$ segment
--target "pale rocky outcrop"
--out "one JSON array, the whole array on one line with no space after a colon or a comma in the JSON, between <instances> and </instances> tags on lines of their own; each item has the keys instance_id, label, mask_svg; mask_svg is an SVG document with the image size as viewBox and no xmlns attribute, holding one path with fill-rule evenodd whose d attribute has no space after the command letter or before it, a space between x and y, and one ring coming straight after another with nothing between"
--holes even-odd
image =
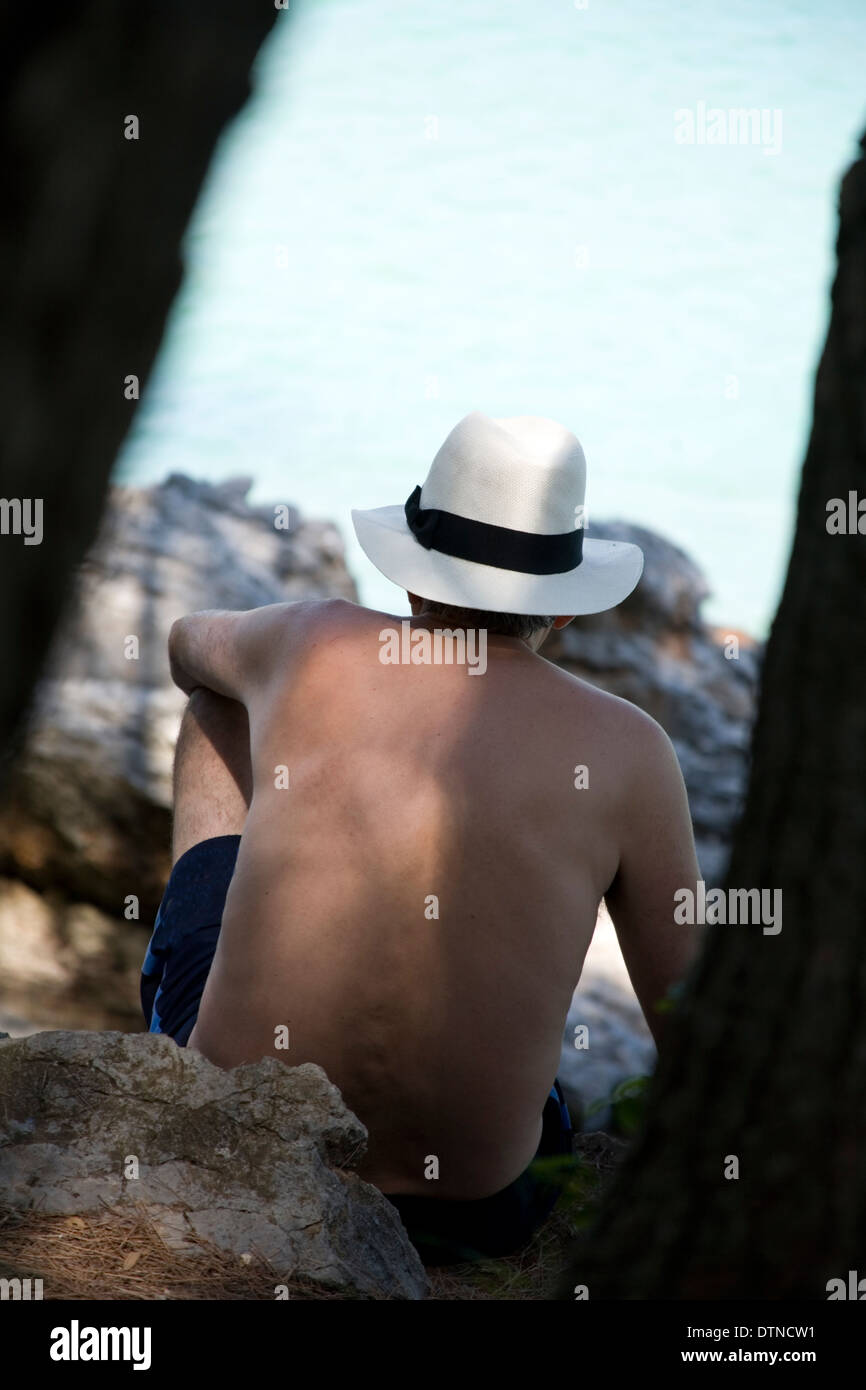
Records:
<instances>
[{"instance_id":1,"label":"pale rocky outcrop","mask_svg":"<svg viewBox=\"0 0 866 1390\"><path fill-rule=\"evenodd\" d=\"M134 1208L147 1216L179 1260L201 1258L201 1242L239 1257L266 1260L279 1279L298 1280L351 1297L417 1299L427 1294L427 1277L392 1205L355 1171L366 1149L366 1131L320 1068L310 1063L290 1069L275 1057L228 1072L161 1036L113 1033L59 1032L0 1042L0 1191L7 1209L69 1216Z\"/></svg>"},{"instance_id":2,"label":"pale rocky outcrop","mask_svg":"<svg viewBox=\"0 0 866 1390\"><path fill-rule=\"evenodd\" d=\"M655 1046L630 982L611 920L602 903L593 939L566 1023L558 1074L575 1123L582 1122L584 1129L595 1131L611 1129L615 1121L607 1099L620 1082L651 1073L655 1065Z\"/></svg>"}]
</instances>

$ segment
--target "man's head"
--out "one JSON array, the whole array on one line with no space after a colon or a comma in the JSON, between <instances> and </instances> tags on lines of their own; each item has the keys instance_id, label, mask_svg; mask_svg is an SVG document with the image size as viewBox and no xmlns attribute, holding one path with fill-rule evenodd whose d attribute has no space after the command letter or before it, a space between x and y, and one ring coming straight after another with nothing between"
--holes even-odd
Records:
<instances>
[{"instance_id":1,"label":"man's head","mask_svg":"<svg viewBox=\"0 0 866 1390\"><path fill-rule=\"evenodd\" d=\"M585 539L585 459L579 440L555 420L526 416L494 419L473 411L455 426L435 456L424 483L416 486L404 504L351 513L362 549L384 575L409 592L424 595L443 608L532 621L536 615L597 613L618 605L637 584L643 567L642 551L630 543ZM567 621L538 616L539 630ZM490 633L503 629L489 620L485 624Z\"/></svg>"}]
</instances>

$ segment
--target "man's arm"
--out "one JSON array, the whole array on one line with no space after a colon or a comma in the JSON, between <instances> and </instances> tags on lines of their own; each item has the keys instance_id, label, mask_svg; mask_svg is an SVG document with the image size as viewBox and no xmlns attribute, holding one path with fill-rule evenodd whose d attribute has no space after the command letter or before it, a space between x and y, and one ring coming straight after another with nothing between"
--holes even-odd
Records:
<instances>
[{"instance_id":1,"label":"man's arm","mask_svg":"<svg viewBox=\"0 0 866 1390\"><path fill-rule=\"evenodd\" d=\"M174 683L189 695L196 687L203 687L247 705L250 692L261 690L275 671L285 664L292 637L307 620L313 604L302 602L276 604L241 612L203 611L178 619L171 627L168 644L171 675Z\"/></svg>"},{"instance_id":2,"label":"man's arm","mask_svg":"<svg viewBox=\"0 0 866 1390\"><path fill-rule=\"evenodd\" d=\"M670 740L658 724L640 711L635 711L628 735L625 818L619 869L605 897L631 980L656 1044L664 1032L666 1017L656 1009L672 986L685 976L699 948L698 928L674 922L675 891L688 887L694 894L700 876L686 791L677 757Z\"/></svg>"}]
</instances>

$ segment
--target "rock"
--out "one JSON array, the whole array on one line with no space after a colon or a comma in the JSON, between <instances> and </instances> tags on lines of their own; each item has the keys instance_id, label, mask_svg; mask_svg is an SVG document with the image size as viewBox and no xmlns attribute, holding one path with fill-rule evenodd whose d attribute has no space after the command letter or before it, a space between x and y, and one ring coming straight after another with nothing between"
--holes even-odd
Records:
<instances>
[{"instance_id":1,"label":"rock","mask_svg":"<svg viewBox=\"0 0 866 1390\"><path fill-rule=\"evenodd\" d=\"M82 568L77 602L53 650L52 674L61 679L120 682L136 691L170 686L166 644L169 627L177 616L205 608L246 609L274 602L317 597L356 597L356 589L344 564L342 539L332 524L301 521L296 509L281 498L273 506L248 504L245 500L253 479L240 477L217 486L172 474L163 484L149 488L112 488L97 543ZM133 633L139 637L139 656L131 660L127 654L126 638Z\"/></svg>"},{"instance_id":2,"label":"rock","mask_svg":"<svg viewBox=\"0 0 866 1390\"><path fill-rule=\"evenodd\" d=\"M762 649L748 636L735 630L713 629L701 620L700 608L709 591L702 573L681 549L647 529L622 523L591 523L592 538L629 541L643 548L646 566L639 586L622 605L606 613L581 618L549 638L543 653L577 675L642 707L665 728L676 748L688 790L700 863L707 882L721 883L729 858L732 830L742 806ZM737 656L726 657L726 647Z\"/></svg>"},{"instance_id":3,"label":"rock","mask_svg":"<svg viewBox=\"0 0 866 1390\"><path fill-rule=\"evenodd\" d=\"M652 1074L655 1063L655 1049L650 1037L646 1036L642 1013L634 994L603 979L583 982L576 994L567 1019L559 1076L568 1103L582 1119L582 1128L587 1131L611 1129L613 1118L608 1099L614 1088L624 1080ZM575 1050L575 1028L579 1025L588 1025L591 1048L586 1051Z\"/></svg>"},{"instance_id":4,"label":"rock","mask_svg":"<svg viewBox=\"0 0 866 1390\"><path fill-rule=\"evenodd\" d=\"M99 538L82 569L78 587L39 691L31 726L0 813L0 872L39 890L93 905L117 923L117 932L136 935L134 921L151 924L169 872L171 773L174 743L185 696L170 682L166 645L169 628L177 616L203 608L239 609L300 598L356 596L336 527L301 520L293 507L250 506L244 501L251 482L243 478L216 486L175 475L158 487L112 489ZM16 913L39 974L47 929L35 907L19 896L5 903L0 885L0 930ZM62 990L46 998L33 990L33 1017L41 1021L73 1022L75 997L69 994L70 1012L63 1013ZM135 996L127 986L104 994L109 1026L137 1011ZM26 1009L25 973L6 975L7 984ZM64 908L58 900L55 933L63 928ZM15 946L17 960L28 953L24 939ZM135 942L140 961L145 942Z\"/></svg>"},{"instance_id":5,"label":"rock","mask_svg":"<svg viewBox=\"0 0 866 1390\"><path fill-rule=\"evenodd\" d=\"M656 1053L652 1038L631 985L610 917L602 904L579 984L574 994L565 1027L558 1076L575 1123L587 1131L607 1130L613 1125L612 1112L607 1100L615 1086L627 1079L650 1074L654 1070ZM581 1025L587 1025L588 1036L574 1032ZM575 1040L587 1039L588 1046L575 1048Z\"/></svg>"},{"instance_id":6,"label":"rock","mask_svg":"<svg viewBox=\"0 0 866 1390\"><path fill-rule=\"evenodd\" d=\"M148 939L148 929L109 915L88 903L71 901L54 892L40 894L19 880L0 879L0 979L2 983L2 1007L0 1025L19 1035L32 1031L34 1023L49 1024L60 1022L66 1027L136 1029L142 1026L139 992L140 969Z\"/></svg>"},{"instance_id":7,"label":"rock","mask_svg":"<svg viewBox=\"0 0 866 1390\"><path fill-rule=\"evenodd\" d=\"M0 1186L5 1204L12 1209L70 1216L103 1210L143 1210L180 1259L200 1259L202 1240L224 1252L266 1259L281 1278L302 1280L351 1297L420 1299L427 1293L427 1277L392 1205L354 1171L366 1149L366 1132L318 1065L286 1066L274 1057L227 1072L163 1037L144 1034L57 1032L0 1042Z\"/></svg>"}]
</instances>

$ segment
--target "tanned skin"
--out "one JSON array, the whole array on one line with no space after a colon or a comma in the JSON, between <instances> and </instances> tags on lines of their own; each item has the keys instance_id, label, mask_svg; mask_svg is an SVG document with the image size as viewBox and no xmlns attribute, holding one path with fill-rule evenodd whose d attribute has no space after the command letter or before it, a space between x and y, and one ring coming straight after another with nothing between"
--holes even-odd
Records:
<instances>
[{"instance_id":1,"label":"tanned skin","mask_svg":"<svg viewBox=\"0 0 866 1390\"><path fill-rule=\"evenodd\" d=\"M700 878L684 785L672 744L659 726L636 707L574 678L537 653L547 630L529 641L489 635L486 673L472 676L465 665L384 665L379 634L402 619L337 600L275 605L243 613L196 613L173 625L169 646L174 681L190 696L176 761L174 858L209 835L243 834L214 961L189 1045L225 1068L273 1055L290 1064L319 1063L366 1126L371 1140L361 1175L384 1191L466 1200L491 1195L515 1179L534 1156L540 1137L542 1108L557 1070L566 1014L605 896L638 998L657 1042L665 1019L655 1008L691 964L695 932L673 922L674 893ZM414 628L450 627L411 596ZM289 1026L290 1049L275 1050L275 1029ZM424 1178L429 1155L439 1158L439 1181ZM577 766L588 768L589 787L574 786Z\"/></svg>"}]
</instances>

